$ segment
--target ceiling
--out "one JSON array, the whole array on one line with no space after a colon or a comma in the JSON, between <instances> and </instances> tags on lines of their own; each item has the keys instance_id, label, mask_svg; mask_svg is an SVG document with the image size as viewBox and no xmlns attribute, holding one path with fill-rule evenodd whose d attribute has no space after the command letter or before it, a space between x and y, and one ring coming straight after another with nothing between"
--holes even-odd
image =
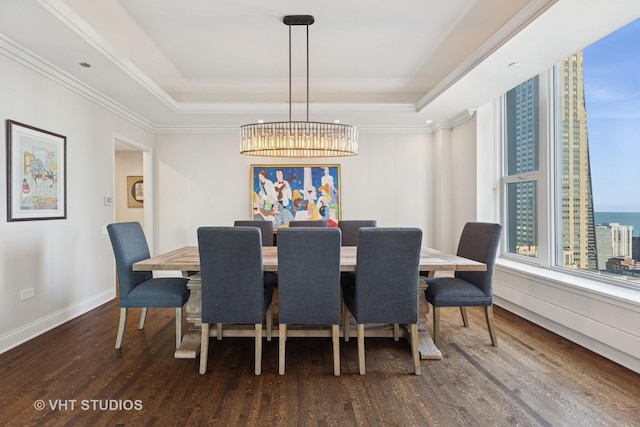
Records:
<instances>
[{"instance_id":1,"label":"ceiling","mask_svg":"<svg viewBox=\"0 0 640 427\"><path fill-rule=\"evenodd\" d=\"M367 131L427 130L437 125L446 126L568 55L640 16L639 0L616 0L616 6L602 10L602 0L402 0L393 4L366 0L269 0L0 0L0 53L17 59L155 132L229 130L253 121L287 121L289 110L289 28L281 22L284 15L307 14L315 16L315 23L309 27L309 120L348 123ZM292 27L292 80L293 120L305 120L306 101L306 34L305 27Z\"/></svg>"}]
</instances>

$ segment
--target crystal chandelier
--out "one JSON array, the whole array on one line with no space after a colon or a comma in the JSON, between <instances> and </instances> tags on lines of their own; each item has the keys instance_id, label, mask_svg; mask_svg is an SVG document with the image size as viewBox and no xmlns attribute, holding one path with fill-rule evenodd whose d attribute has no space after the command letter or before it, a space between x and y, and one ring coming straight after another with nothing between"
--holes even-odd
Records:
<instances>
[{"instance_id":1,"label":"crystal chandelier","mask_svg":"<svg viewBox=\"0 0 640 427\"><path fill-rule=\"evenodd\" d=\"M356 127L337 123L309 122L309 39L308 35L309 25L314 24L314 17L309 15L288 15L283 18L283 23L289 27L289 121L279 122L255 123L244 125L240 127L241 141L240 153L244 155L278 157L336 157L357 155L358 143L358 131ZM307 32L307 115L306 121L291 121L292 104L291 93L291 30L292 25L305 25Z\"/></svg>"}]
</instances>

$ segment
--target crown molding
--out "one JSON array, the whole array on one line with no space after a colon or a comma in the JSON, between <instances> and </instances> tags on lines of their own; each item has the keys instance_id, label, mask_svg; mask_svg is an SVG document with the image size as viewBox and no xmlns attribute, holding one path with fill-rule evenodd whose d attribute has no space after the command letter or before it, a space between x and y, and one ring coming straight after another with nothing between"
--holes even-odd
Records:
<instances>
[{"instance_id":1,"label":"crown molding","mask_svg":"<svg viewBox=\"0 0 640 427\"><path fill-rule=\"evenodd\" d=\"M214 125L210 126L204 125L173 125L171 126L158 126L154 127L153 132L157 134L239 134L239 126L234 126ZM427 126L357 126L359 134L429 134L434 132Z\"/></svg>"},{"instance_id":2,"label":"crown molding","mask_svg":"<svg viewBox=\"0 0 640 427\"><path fill-rule=\"evenodd\" d=\"M0 54L32 71L41 76L48 79L74 93L120 116L149 131L153 131L153 125L147 120L75 78L19 45L4 36L0 33Z\"/></svg>"},{"instance_id":3,"label":"crown molding","mask_svg":"<svg viewBox=\"0 0 640 427\"><path fill-rule=\"evenodd\" d=\"M166 92L125 56L121 54L115 49L96 31L62 0L38 0L38 2L53 15L90 45L103 55L110 61L117 66L131 78L143 87L167 107L175 112L178 111L178 103Z\"/></svg>"},{"instance_id":4,"label":"crown molding","mask_svg":"<svg viewBox=\"0 0 640 427\"><path fill-rule=\"evenodd\" d=\"M0 34L0 54L76 94L129 121L152 133L185 133L230 134L239 132L238 126L220 125L164 125L154 124L63 71ZM261 114L266 111L273 112L286 112L289 104L247 104L235 103L233 104L205 104L197 106L190 104L176 104L175 114L189 114L215 113L236 114ZM313 112L318 113L365 111L373 112L400 113L415 113L415 107L410 104L315 104ZM402 125L392 126L366 126L358 126L360 133L367 134L401 134L430 133L429 126ZM296 110L304 109L304 103L292 104Z\"/></svg>"},{"instance_id":5,"label":"crown molding","mask_svg":"<svg viewBox=\"0 0 640 427\"><path fill-rule=\"evenodd\" d=\"M506 24L496 32L468 57L463 61L447 76L443 79L421 99L416 104L417 111L420 112L462 78L506 43L559 0L533 0L517 14Z\"/></svg>"}]
</instances>

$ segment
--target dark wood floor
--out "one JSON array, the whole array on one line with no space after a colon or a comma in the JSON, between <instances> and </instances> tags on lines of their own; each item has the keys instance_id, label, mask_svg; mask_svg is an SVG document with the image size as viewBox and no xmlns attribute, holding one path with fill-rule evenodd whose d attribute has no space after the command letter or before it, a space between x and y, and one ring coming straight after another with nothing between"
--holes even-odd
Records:
<instances>
[{"instance_id":1,"label":"dark wood floor","mask_svg":"<svg viewBox=\"0 0 640 427\"><path fill-rule=\"evenodd\" d=\"M212 339L208 373L203 376L198 374L198 360L174 360L173 309L150 309L144 331L137 330L138 313L131 316L121 351L114 349L118 310L115 300L0 356L0 425L139 425L298 426L530 426L607 426L640 425L640 376L503 310L495 308L499 347L491 347L481 310L469 309L471 328L462 328L458 309L443 310L443 361L422 361L423 376L413 376L408 342L380 338L367 340L367 375L357 375L357 340L341 344L342 376L333 377L330 339L290 339L287 344L288 357L285 376L278 376L277 341L264 342L263 375L253 376L253 340L232 337L219 342ZM43 410L34 408L43 400Z\"/></svg>"}]
</instances>

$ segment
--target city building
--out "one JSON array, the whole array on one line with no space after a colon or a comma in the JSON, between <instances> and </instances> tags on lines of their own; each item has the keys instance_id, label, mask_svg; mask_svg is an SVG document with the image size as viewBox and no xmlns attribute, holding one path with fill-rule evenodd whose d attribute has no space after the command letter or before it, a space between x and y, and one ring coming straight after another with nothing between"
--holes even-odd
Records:
<instances>
[{"instance_id":1,"label":"city building","mask_svg":"<svg viewBox=\"0 0 640 427\"><path fill-rule=\"evenodd\" d=\"M562 189L562 221L561 228L563 232L562 245L564 266L592 270L597 268L596 251L596 240L594 224L593 202L587 121L584 87L583 52L579 51L563 60L559 77L561 100L559 113L561 120L561 140L562 163L560 172Z\"/></svg>"},{"instance_id":2,"label":"city building","mask_svg":"<svg viewBox=\"0 0 640 427\"><path fill-rule=\"evenodd\" d=\"M613 247L614 247L611 228L606 225L596 225L595 227L597 250L597 270L603 270L607 269L607 264L608 260L614 257Z\"/></svg>"}]
</instances>

